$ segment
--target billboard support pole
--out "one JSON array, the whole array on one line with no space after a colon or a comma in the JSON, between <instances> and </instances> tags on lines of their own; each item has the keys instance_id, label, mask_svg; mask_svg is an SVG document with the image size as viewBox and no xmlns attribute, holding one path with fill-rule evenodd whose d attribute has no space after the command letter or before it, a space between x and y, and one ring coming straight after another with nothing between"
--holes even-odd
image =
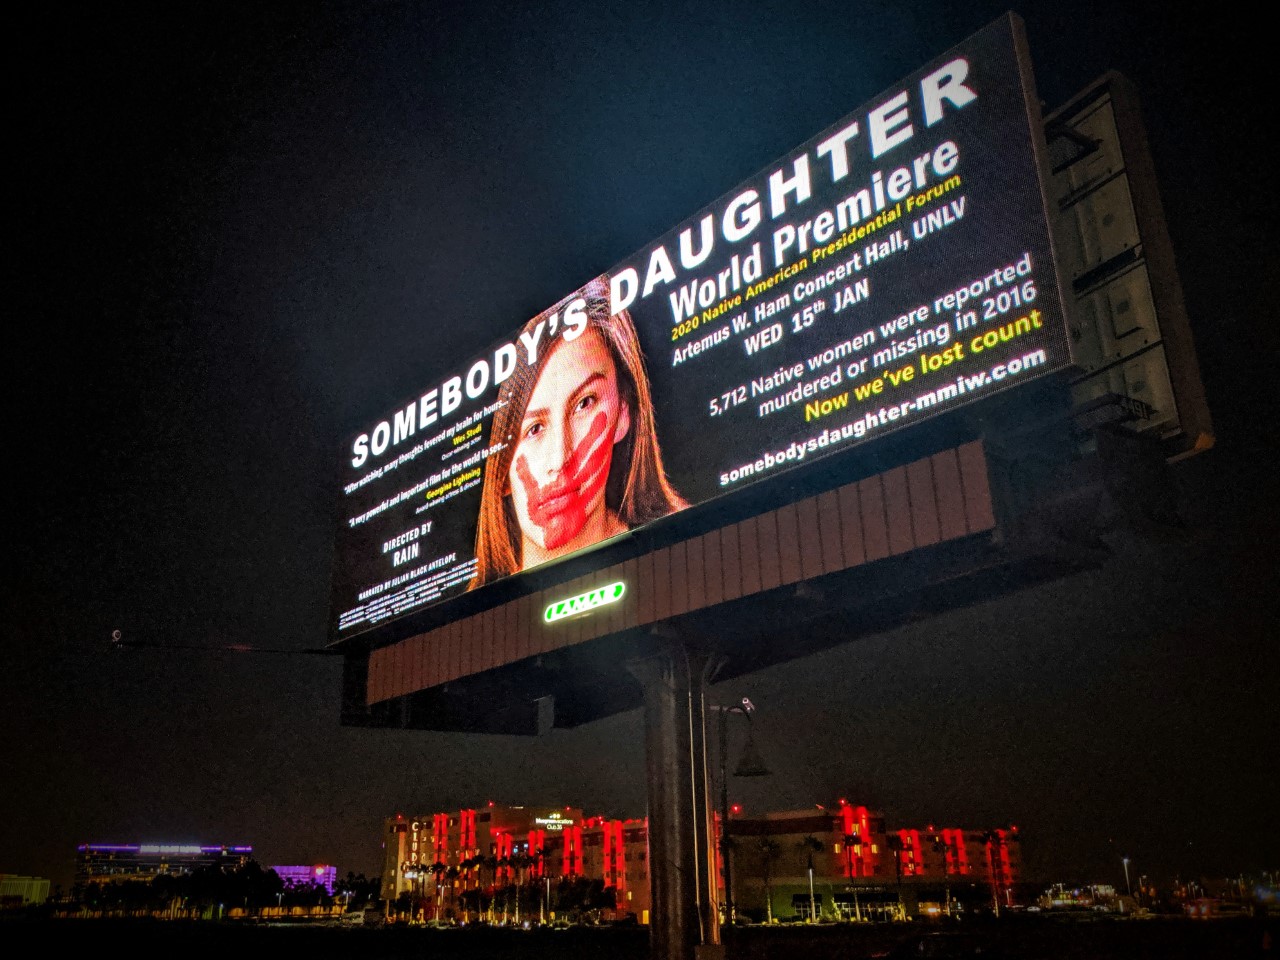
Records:
<instances>
[{"instance_id":1,"label":"billboard support pole","mask_svg":"<svg viewBox=\"0 0 1280 960\"><path fill-rule=\"evenodd\" d=\"M703 696L706 667L705 658L678 642L664 642L656 654L628 662L628 670L643 686L649 847L653 913L650 926L650 954L657 960L698 960L721 955L710 849L708 791L706 777Z\"/></svg>"}]
</instances>

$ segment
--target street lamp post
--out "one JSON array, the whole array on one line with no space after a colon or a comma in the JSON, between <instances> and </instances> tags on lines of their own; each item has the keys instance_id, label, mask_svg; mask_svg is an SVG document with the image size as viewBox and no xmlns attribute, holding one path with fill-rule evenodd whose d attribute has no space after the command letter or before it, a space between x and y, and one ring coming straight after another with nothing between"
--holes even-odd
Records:
<instances>
[{"instance_id":1,"label":"street lamp post","mask_svg":"<svg viewBox=\"0 0 1280 960\"><path fill-rule=\"evenodd\" d=\"M739 713L750 722L754 706L749 699L744 697L739 703L728 706L711 706L718 714L718 724L721 824L720 845L723 865L724 887L724 923L733 924L736 918L732 881L732 857L727 782L727 716L731 713ZM751 739L735 772L735 776L763 776L769 773L754 751Z\"/></svg>"},{"instance_id":2,"label":"street lamp post","mask_svg":"<svg viewBox=\"0 0 1280 960\"><path fill-rule=\"evenodd\" d=\"M818 918L817 916L814 883L814 869L812 861L812 854L810 854L808 864L809 902L809 922L816 922Z\"/></svg>"}]
</instances>

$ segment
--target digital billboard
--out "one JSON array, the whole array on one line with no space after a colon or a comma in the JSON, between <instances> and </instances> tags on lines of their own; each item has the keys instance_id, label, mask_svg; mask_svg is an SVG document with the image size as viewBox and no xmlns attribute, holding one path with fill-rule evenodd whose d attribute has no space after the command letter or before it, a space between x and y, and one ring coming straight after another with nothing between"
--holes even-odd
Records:
<instances>
[{"instance_id":1,"label":"digital billboard","mask_svg":"<svg viewBox=\"0 0 1280 960\"><path fill-rule=\"evenodd\" d=\"M508 333L480 354L424 382L424 390L370 421L345 443L331 614L332 637L348 637L478 587L557 560L656 520L1063 368L1070 362L1041 180L1040 120L1019 20L1009 14L809 140L643 249Z\"/></svg>"}]
</instances>

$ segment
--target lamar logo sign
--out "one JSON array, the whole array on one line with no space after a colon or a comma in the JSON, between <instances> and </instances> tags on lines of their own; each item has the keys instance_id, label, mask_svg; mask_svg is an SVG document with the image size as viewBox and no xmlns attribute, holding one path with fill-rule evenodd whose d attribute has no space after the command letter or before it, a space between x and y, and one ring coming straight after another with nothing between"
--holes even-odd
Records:
<instances>
[{"instance_id":1,"label":"lamar logo sign","mask_svg":"<svg viewBox=\"0 0 1280 960\"><path fill-rule=\"evenodd\" d=\"M601 606L618 601L625 593L625 583L616 582L579 595L552 603L544 611L544 622L552 623L562 619L589 612Z\"/></svg>"}]
</instances>

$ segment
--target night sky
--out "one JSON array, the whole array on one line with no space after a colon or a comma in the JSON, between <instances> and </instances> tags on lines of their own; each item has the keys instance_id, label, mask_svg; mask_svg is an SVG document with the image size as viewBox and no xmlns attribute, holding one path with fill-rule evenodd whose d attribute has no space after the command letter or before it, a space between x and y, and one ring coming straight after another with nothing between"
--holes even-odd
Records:
<instances>
[{"instance_id":1,"label":"night sky","mask_svg":"<svg viewBox=\"0 0 1280 960\"><path fill-rule=\"evenodd\" d=\"M180 647L240 644L302 652L325 644L341 441L351 432L1005 12L1005 4L698 3L683 14L639 3L449 4L375 3L43 6L15 33L17 136L10 136L17 303L8 313L6 537L10 555L0 666L0 872L36 875L69 886L79 842L251 843L263 864L323 862L370 875L381 868L381 819L486 802L575 805L591 813L643 816L645 791L639 711L534 739L340 727L340 658L110 647L109 636ZM734 785L749 812L851 800L884 810L891 825L1019 825L1030 878L1122 882L1121 855L1156 879L1280 868L1276 512L1277 249L1273 98L1259 29L1211 9L1192 24L1159 5L1063 2L1022 4L1041 99L1052 109L1112 67L1138 85L1215 427L1216 447L1172 469L1184 530L1156 540L1117 529L1105 566L714 687L715 700L753 699L757 743L774 775Z\"/></svg>"}]
</instances>

